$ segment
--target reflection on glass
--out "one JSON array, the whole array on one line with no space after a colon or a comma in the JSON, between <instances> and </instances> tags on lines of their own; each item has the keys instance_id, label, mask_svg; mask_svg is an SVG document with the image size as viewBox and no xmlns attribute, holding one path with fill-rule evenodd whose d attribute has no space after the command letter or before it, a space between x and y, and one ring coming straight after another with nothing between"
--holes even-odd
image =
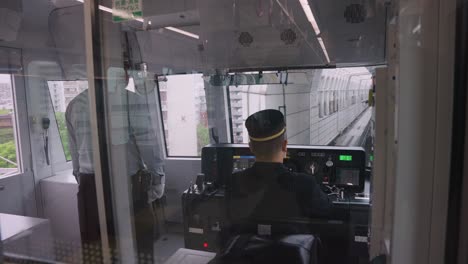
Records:
<instances>
[{"instance_id":1,"label":"reflection on glass","mask_svg":"<svg viewBox=\"0 0 468 264\"><path fill-rule=\"evenodd\" d=\"M66 125L65 114L67 108L69 104L75 97L88 88L88 81L48 81L49 92L53 107L56 121L65 155L67 161L71 161L71 156L69 146L68 133Z\"/></svg>"}]
</instances>

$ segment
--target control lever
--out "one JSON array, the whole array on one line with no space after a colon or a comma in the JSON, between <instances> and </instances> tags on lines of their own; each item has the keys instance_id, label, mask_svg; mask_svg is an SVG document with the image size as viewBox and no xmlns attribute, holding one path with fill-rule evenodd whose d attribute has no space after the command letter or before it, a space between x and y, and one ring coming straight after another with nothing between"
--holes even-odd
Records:
<instances>
[{"instance_id":1,"label":"control lever","mask_svg":"<svg viewBox=\"0 0 468 264\"><path fill-rule=\"evenodd\" d=\"M190 182L189 186L188 193L194 193L194 186L193 182Z\"/></svg>"},{"instance_id":2,"label":"control lever","mask_svg":"<svg viewBox=\"0 0 468 264\"><path fill-rule=\"evenodd\" d=\"M334 186L325 186L329 189L330 193L328 193L328 196L336 195L337 199L342 199L342 201L345 197L345 190L342 188L341 188Z\"/></svg>"},{"instance_id":3,"label":"control lever","mask_svg":"<svg viewBox=\"0 0 468 264\"><path fill-rule=\"evenodd\" d=\"M205 187L205 177L204 173L199 173L197 176L196 180L196 184L198 191L202 193L203 191L204 193Z\"/></svg>"},{"instance_id":4,"label":"control lever","mask_svg":"<svg viewBox=\"0 0 468 264\"><path fill-rule=\"evenodd\" d=\"M366 180L370 180L372 173L372 168L370 167L365 167L365 178Z\"/></svg>"}]
</instances>

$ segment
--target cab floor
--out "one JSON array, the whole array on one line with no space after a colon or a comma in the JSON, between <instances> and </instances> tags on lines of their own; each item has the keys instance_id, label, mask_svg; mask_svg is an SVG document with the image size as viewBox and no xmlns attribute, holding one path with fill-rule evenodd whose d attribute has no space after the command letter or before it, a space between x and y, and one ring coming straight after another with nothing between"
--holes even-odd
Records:
<instances>
[{"instance_id":1,"label":"cab floor","mask_svg":"<svg viewBox=\"0 0 468 264\"><path fill-rule=\"evenodd\" d=\"M183 228L182 224L172 223L166 223L160 236L154 244L154 263L163 263L170 257L179 249L184 247L184 243Z\"/></svg>"}]
</instances>

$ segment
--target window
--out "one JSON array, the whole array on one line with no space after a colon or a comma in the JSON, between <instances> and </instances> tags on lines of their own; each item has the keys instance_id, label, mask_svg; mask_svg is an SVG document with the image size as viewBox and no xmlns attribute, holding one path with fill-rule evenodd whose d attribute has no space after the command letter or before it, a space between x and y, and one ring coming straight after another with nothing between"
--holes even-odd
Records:
<instances>
[{"instance_id":1,"label":"window","mask_svg":"<svg viewBox=\"0 0 468 264\"><path fill-rule=\"evenodd\" d=\"M159 81L159 96L161 103L161 109L164 128L167 156L180 156L193 157L200 156L202 147L209 144L209 137L206 101L204 86L204 81L201 74L187 74L185 75L173 75L169 76L163 81Z\"/></svg>"},{"instance_id":2,"label":"window","mask_svg":"<svg viewBox=\"0 0 468 264\"><path fill-rule=\"evenodd\" d=\"M322 111L322 116L320 117L325 117L327 115L326 110L326 91L322 91L321 94L321 99L322 105L321 103Z\"/></svg>"},{"instance_id":3,"label":"window","mask_svg":"<svg viewBox=\"0 0 468 264\"><path fill-rule=\"evenodd\" d=\"M320 91L319 90L317 99L318 105L318 112L319 118L322 118L323 117L323 113L321 112L323 112L322 107L323 104L322 99L322 93L324 93Z\"/></svg>"},{"instance_id":4,"label":"window","mask_svg":"<svg viewBox=\"0 0 468 264\"><path fill-rule=\"evenodd\" d=\"M288 143L304 145L325 145L334 144L338 145L357 144L355 140L350 140L345 136L341 137L342 131L348 127L352 128L354 122L367 108L364 104L353 105L346 109L345 101L352 101L357 99L358 91L352 91L346 92L341 90L345 84L344 80L339 78L340 70L323 70L314 76L319 80L306 79L305 76L315 75L306 71L295 71L288 76L289 84L284 86L280 83L275 83L275 78L264 74L263 78L272 82L268 84L242 83L229 86L230 105L232 136L232 143L248 143L249 139L244 123L248 116L260 110L271 109L285 110L286 117ZM349 70L361 73L370 74L365 68L355 68ZM318 87L311 87L314 82L318 83ZM367 87L369 83L363 83L363 87ZM363 124L369 121L364 119ZM347 81L349 77L343 78ZM250 78L255 79L255 75ZM339 136L340 140L336 140Z\"/></svg>"},{"instance_id":5,"label":"window","mask_svg":"<svg viewBox=\"0 0 468 264\"><path fill-rule=\"evenodd\" d=\"M330 113L330 92L328 90L324 93L326 94L325 97L325 112L324 110L325 116L328 116Z\"/></svg>"},{"instance_id":6,"label":"window","mask_svg":"<svg viewBox=\"0 0 468 264\"><path fill-rule=\"evenodd\" d=\"M12 83L11 80L11 75L7 74L0 74L0 177L10 176L19 172L19 160L17 148L17 137L15 123L15 107Z\"/></svg>"},{"instance_id":7,"label":"window","mask_svg":"<svg viewBox=\"0 0 468 264\"><path fill-rule=\"evenodd\" d=\"M160 100L166 102L167 102L167 91L161 91L160 94Z\"/></svg>"},{"instance_id":8,"label":"window","mask_svg":"<svg viewBox=\"0 0 468 264\"><path fill-rule=\"evenodd\" d=\"M67 161L71 161L71 156L68 144L68 132L65 119L65 115L66 109L68 105L75 97L88 88L88 82L84 80L78 81L48 81L48 84L50 96L53 106L54 113L62 144L65 157Z\"/></svg>"},{"instance_id":9,"label":"window","mask_svg":"<svg viewBox=\"0 0 468 264\"><path fill-rule=\"evenodd\" d=\"M338 104L338 99L339 101L338 92L336 91L334 91L334 109L336 113L339 109Z\"/></svg>"}]
</instances>

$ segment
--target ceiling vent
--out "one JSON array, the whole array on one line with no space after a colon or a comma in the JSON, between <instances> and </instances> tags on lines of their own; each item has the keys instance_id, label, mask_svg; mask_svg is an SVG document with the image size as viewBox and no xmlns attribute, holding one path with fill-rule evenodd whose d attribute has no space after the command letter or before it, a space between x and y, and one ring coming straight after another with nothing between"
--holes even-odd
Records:
<instances>
[{"instance_id":1,"label":"ceiling vent","mask_svg":"<svg viewBox=\"0 0 468 264\"><path fill-rule=\"evenodd\" d=\"M297 36L294 30L290 29L286 29L281 33L280 37L283 42L287 45L293 44L296 41L297 37Z\"/></svg>"},{"instance_id":2,"label":"ceiling vent","mask_svg":"<svg viewBox=\"0 0 468 264\"><path fill-rule=\"evenodd\" d=\"M345 18L347 23L360 23L364 22L366 17L367 17L367 10L365 6L361 4L350 4L345 8L344 15Z\"/></svg>"},{"instance_id":3,"label":"ceiling vent","mask_svg":"<svg viewBox=\"0 0 468 264\"><path fill-rule=\"evenodd\" d=\"M253 38L251 34L247 32L241 32L239 36L238 40L241 45L245 47L249 47L253 42Z\"/></svg>"}]
</instances>

